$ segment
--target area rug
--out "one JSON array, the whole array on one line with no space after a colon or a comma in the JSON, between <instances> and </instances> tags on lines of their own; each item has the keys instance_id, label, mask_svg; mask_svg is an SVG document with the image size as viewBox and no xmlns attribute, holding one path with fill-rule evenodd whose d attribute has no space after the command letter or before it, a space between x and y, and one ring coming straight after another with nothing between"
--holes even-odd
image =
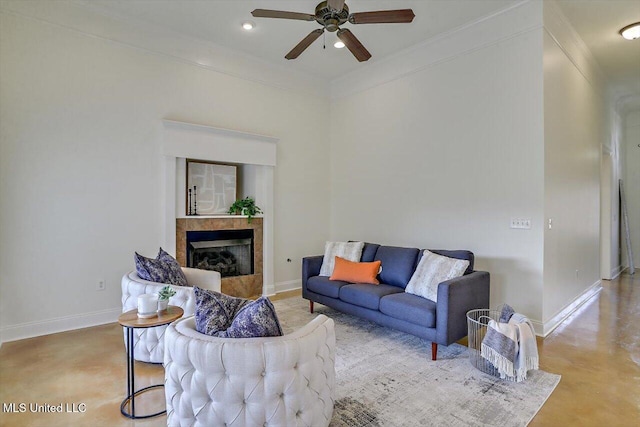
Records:
<instances>
[{"instance_id":1,"label":"area rug","mask_svg":"<svg viewBox=\"0 0 640 427\"><path fill-rule=\"evenodd\" d=\"M519 383L507 382L477 370L469 361L466 347L456 344L447 347L439 345L437 361L431 361L431 347L428 341L316 304L315 314L309 314L307 301L297 297L273 302L285 333L289 333L307 323L318 314L324 314L335 320L336 340L336 398L334 415L331 423L332 427L435 426L526 426L539 410L560 381L560 376L540 371L530 371L526 381Z\"/></svg>"}]
</instances>

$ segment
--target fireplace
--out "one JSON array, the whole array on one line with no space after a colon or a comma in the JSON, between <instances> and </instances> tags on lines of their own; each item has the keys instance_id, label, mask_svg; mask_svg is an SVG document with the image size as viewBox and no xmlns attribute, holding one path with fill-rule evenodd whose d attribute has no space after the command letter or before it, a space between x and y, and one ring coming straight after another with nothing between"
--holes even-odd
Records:
<instances>
[{"instance_id":1,"label":"fireplace","mask_svg":"<svg viewBox=\"0 0 640 427\"><path fill-rule=\"evenodd\" d=\"M275 294L274 269L274 193L278 138L199 124L162 120L163 128L160 137L160 150L163 154L162 171L165 178L162 193L164 209L162 213L165 227L161 237L164 248L175 248L177 261L186 267L186 231L234 229L254 229L254 273L250 275L222 278L222 291L230 295L248 298ZM256 217L249 224L246 217L221 215L216 217L187 216L186 205L186 158L237 165L243 169L244 175L239 188L242 195L252 195L264 212L264 217Z\"/></svg>"},{"instance_id":2,"label":"fireplace","mask_svg":"<svg viewBox=\"0 0 640 427\"><path fill-rule=\"evenodd\" d=\"M250 275L254 274L254 229L249 229L233 230L186 231L186 263L188 267L218 271L223 278L229 277Z\"/></svg>"},{"instance_id":3,"label":"fireplace","mask_svg":"<svg viewBox=\"0 0 640 427\"><path fill-rule=\"evenodd\" d=\"M233 296L245 298L255 298L263 294L263 275L264 269L263 252L263 218L255 216L249 224L247 218L242 216L231 215L214 217L195 216L176 219L176 258L181 266L190 266L197 258L199 263L205 260L203 256L208 253L227 251L235 257L235 262L244 257L249 247L243 240L251 238L249 267L228 266L221 275L242 273L242 275L230 275L222 277L221 289L222 293ZM210 255L203 266L221 264L214 259L216 255ZM229 257L229 253L217 254L225 258L225 264ZM247 271L253 272L248 274L243 274ZM208 242L218 242L213 244Z\"/></svg>"}]
</instances>

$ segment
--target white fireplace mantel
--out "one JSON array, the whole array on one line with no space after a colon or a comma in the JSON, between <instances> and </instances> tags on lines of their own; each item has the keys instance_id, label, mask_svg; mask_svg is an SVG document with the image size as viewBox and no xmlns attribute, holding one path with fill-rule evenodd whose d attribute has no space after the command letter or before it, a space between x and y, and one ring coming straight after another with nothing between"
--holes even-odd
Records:
<instances>
[{"instance_id":1,"label":"white fireplace mantel","mask_svg":"<svg viewBox=\"0 0 640 427\"><path fill-rule=\"evenodd\" d=\"M182 205L179 195L184 193L182 186L184 176L178 176L178 161L188 158L215 162L251 165L251 173L245 175L246 184L251 190L256 201L263 211L263 295L275 295L274 272L274 236L273 232L274 176L274 169L276 165L276 148L277 138L244 132L169 120L163 120L162 149L165 181L164 190L164 226L163 247L176 253L176 218L183 217L185 213L180 211L178 206Z\"/></svg>"}]
</instances>

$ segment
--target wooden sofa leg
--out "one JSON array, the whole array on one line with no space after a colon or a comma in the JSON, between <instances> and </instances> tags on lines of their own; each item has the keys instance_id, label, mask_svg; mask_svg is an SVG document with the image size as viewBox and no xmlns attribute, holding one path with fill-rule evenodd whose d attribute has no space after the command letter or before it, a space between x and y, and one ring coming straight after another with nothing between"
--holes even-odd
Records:
<instances>
[{"instance_id":1,"label":"wooden sofa leg","mask_svg":"<svg viewBox=\"0 0 640 427\"><path fill-rule=\"evenodd\" d=\"M432 359L434 362L437 358L437 343L432 342Z\"/></svg>"},{"instance_id":2,"label":"wooden sofa leg","mask_svg":"<svg viewBox=\"0 0 640 427\"><path fill-rule=\"evenodd\" d=\"M309 307L310 313L312 313L313 315L314 309L314 303L313 301L309 301Z\"/></svg>"}]
</instances>

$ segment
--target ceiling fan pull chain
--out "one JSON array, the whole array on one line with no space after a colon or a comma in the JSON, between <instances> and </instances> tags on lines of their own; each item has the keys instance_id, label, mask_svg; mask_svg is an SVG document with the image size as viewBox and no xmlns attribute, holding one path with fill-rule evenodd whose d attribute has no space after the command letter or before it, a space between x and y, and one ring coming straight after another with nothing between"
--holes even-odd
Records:
<instances>
[{"instance_id":1,"label":"ceiling fan pull chain","mask_svg":"<svg viewBox=\"0 0 640 427\"><path fill-rule=\"evenodd\" d=\"M323 32L323 49L326 49L326 34L327 33Z\"/></svg>"}]
</instances>

